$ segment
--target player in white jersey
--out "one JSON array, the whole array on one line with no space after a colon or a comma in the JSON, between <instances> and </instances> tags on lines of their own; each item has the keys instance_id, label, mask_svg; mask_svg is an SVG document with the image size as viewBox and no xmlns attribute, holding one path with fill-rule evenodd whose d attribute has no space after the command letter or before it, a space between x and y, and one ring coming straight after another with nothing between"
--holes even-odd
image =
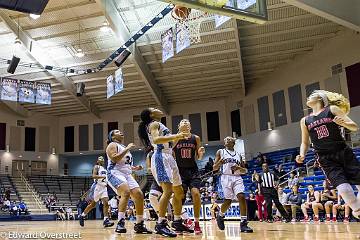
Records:
<instances>
[{"instance_id":1,"label":"player in white jersey","mask_svg":"<svg viewBox=\"0 0 360 240\"><path fill-rule=\"evenodd\" d=\"M115 231L118 233L126 233L125 222L125 213L130 195L135 204L136 214L136 220L137 222L134 227L134 232L142 234L151 234L152 232L147 229L144 223L143 217L144 209L144 196L138 184L132 175L132 171L141 170L141 166L133 167L133 158L129 150L135 146L132 142L126 148L123 144L124 136L122 132L118 130L112 130L108 136L108 145L106 151L108 159L108 185L121 197L119 202L118 213L118 223Z\"/></svg>"},{"instance_id":2,"label":"player in white jersey","mask_svg":"<svg viewBox=\"0 0 360 240\"><path fill-rule=\"evenodd\" d=\"M96 207L96 203L101 200L103 204L103 210L104 218L103 227L110 227L115 224L109 220L109 214L108 207L109 209L108 201L109 201L107 189L107 171L104 167L104 158L101 156L99 156L95 166L93 167L92 176L94 182L89 190L87 198L88 204L86 208L83 213L79 217L80 226L84 227L84 221L85 217L92 209Z\"/></svg>"},{"instance_id":3,"label":"player in white jersey","mask_svg":"<svg viewBox=\"0 0 360 240\"><path fill-rule=\"evenodd\" d=\"M142 111L140 116L141 120L138 131L139 137L142 142L147 149L154 148L154 153L151 159L151 171L157 183L161 186L163 193L160 198L159 211L159 219L155 227L157 233L165 236L174 237L178 235L169 229L167 223L165 216L172 193L174 192L173 204L174 212L174 220L171 226L178 232L193 232L183 224L181 217L183 193L181 177L175 160L172 154L172 145L173 141L187 138L189 134L180 133L174 135L170 134L170 130L164 125L160 121L164 114L159 109L153 108L149 108Z\"/></svg>"},{"instance_id":4,"label":"player in white jersey","mask_svg":"<svg viewBox=\"0 0 360 240\"><path fill-rule=\"evenodd\" d=\"M254 232L251 228L247 226L247 208L245 196L244 192L245 190L242 177L239 175L247 173L247 169L243 167L241 155L234 150L235 141L236 139L228 136L224 139L225 145L224 143L225 148L217 151L213 168L215 171L220 169L221 175L221 183L224 195L224 202L221 206L221 209L217 218L217 223L220 230L224 230L225 228L224 221L226 212L230 206L233 199L238 199L240 207L241 220L240 224L241 232Z\"/></svg>"}]
</instances>

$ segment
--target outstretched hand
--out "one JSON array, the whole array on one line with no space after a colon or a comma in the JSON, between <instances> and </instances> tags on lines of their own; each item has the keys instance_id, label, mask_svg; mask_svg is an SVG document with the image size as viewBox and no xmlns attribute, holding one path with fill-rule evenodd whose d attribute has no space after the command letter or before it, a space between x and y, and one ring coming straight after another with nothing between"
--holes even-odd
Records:
<instances>
[{"instance_id":1,"label":"outstretched hand","mask_svg":"<svg viewBox=\"0 0 360 240\"><path fill-rule=\"evenodd\" d=\"M299 155L297 155L296 158L296 162L300 164L304 162L305 158L305 156Z\"/></svg>"}]
</instances>

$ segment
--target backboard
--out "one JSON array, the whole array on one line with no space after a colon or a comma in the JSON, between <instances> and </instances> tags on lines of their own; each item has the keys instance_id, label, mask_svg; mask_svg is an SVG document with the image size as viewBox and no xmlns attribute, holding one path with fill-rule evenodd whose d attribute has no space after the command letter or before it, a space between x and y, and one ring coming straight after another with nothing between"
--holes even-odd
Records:
<instances>
[{"instance_id":1,"label":"backboard","mask_svg":"<svg viewBox=\"0 0 360 240\"><path fill-rule=\"evenodd\" d=\"M162 1L194 9L197 9L205 12L232 17L237 19L261 24L267 22L267 15L266 0L162 0Z\"/></svg>"}]
</instances>

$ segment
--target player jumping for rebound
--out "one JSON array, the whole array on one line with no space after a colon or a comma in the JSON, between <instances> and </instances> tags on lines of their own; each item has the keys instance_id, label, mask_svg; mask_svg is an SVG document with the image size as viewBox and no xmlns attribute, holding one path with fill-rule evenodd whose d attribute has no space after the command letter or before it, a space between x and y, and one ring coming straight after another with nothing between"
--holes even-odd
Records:
<instances>
[{"instance_id":1,"label":"player jumping for rebound","mask_svg":"<svg viewBox=\"0 0 360 240\"><path fill-rule=\"evenodd\" d=\"M320 166L323 170L327 178L333 186L337 188L338 194L342 196L345 202L352 208L354 217L359 218L360 212L360 193L356 197L351 185L356 185L357 189L360 190L360 164L353 152L346 144L342 133L344 129L352 131L357 131L358 127L356 123L351 120L348 116L350 109L350 105L348 100L343 95L322 90L316 90L307 98L307 106L311 108L313 112L301 120L302 142L300 148L300 153L295 160L299 163L303 163L304 159L310 144L309 138L317 155L317 160Z\"/></svg>"},{"instance_id":2,"label":"player jumping for rebound","mask_svg":"<svg viewBox=\"0 0 360 240\"><path fill-rule=\"evenodd\" d=\"M159 109L153 108L147 108L141 112L141 120L138 131L139 137L146 148L150 148L152 146L154 149L154 153L151 159L151 171L157 183L161 186L163 193L160 198L159 207L159 218L155 228L156 232L159 234L170 237L175 237L178 235L169 229L165 217L167 207L173 192L174 192L173 202L174 214L174 220L171 226L178 232L193 232L183 224L181 219L183 192L181 179L177 165L172 153L172 145L174 141L186 138L187 134L180 133L174 135L170 134L170 130L164 125L160 121L164 114Z\"/></svg>"},{"instance_id":3,"label":"player jumping for rebound","mask_svg":"<svg viewBox=\"0 0 360 240\"><path fill-rule=\"evenodd\" d=\"M191 133L191 125L188 119L184 119L180 121L178 129L182 133L188 134L188 138L177 141L173 149L179 171L181 177L183 190L185 195L189 188L191 192L192 198L194 205L194 215L195 223L194 230L195 234L201 234L202 232L199 224L201 204L200 190L201 184L200 174L197 166L196 159L201 160L205 152L205 148L201 146L201 142L200 137Z\"/></svg>"},{"instance_id":4,"label":"player jumping for rebound","mask_svg":"<svg viewBox=\"0 0 360 240\"><path fill-rule=\"evenodd\" d=\"M84 218L92 209L96 207L96 203L101 200L103 204L103 210L104 218L103 227L110 227L115 224L109 220L109 213L108 209L109 209L108 201L109 201L107 189L107 171L104 167L104 158L101 156L99 156L95 166L93 167L92 176L94 182L91 187L89 191L87 199L89 203L83 213L79 217L80 226L84 227Z\"/></svg>"},{"instance_id":5,"label":"player jumping for rebound","mask_svg":"<svg viewBox=\"0 0 360 240\"><path fill-rule=\"evenodd\" d=\"M225 228L224 220L226 211L230 206L233 199L237 198L239 202L240 208L241 219L240 228L241 232L251 233L254 231L248 226L247 215L247 208L244 191L245 189L241 175L247 173L247 169L242 166L242 159L239 153L234 150L235 141L236 139L228 136L224 139L225 145L224 143L225 149L219 149L216 154L213 169L221 171L221 183L224 195L224 202L221 206L221 209L217 218L217 224L220 230L224 230Z\"/></svg>"}]
</instances>

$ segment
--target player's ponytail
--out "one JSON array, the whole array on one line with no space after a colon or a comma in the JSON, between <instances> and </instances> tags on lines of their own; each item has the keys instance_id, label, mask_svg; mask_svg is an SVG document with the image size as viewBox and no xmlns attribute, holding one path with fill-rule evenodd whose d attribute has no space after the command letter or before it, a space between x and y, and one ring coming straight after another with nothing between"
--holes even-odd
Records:
<instances>
[{"instance_id":1,"label":"player's ponytail","mask_svg":"<svg viewBox=\"0 0 360 240\"><path fill-rule=\"evenodd\" d=\"M350 111L350 104L348 99L346 98L341 94L333 92L322 90L316 90L312 93L319 95L323 102L325 108L326 107L332 105L339 107L345 114L348 114Z\"/></svg>"},{"instance_id":2,"label":"player's ponytail","mask_svg":"<svg viewBox=\"0 0 360 240\"><path fill-rule=\"evenodd\" d=\"M329 105L334 105L338 107L346 114L348 114L350 111L350 104L348 99L341 94L333 92L325 91L325 93L328 99L329 103Z\"/></svg>"},{"instance_id":3,"label":"player's ponytail","mask_svg":"<svg viewBox=\"0 0 360 240\"><path fill-rule=\"evenodd\" d=\"M151 144L149 138L147 129L148 125L152 122L151 113L150 109L146 109L142 111L140 115L141 121L138 128L138 135L142 143L147 149L151 147Z\"/></svg>"}]
</instances>

